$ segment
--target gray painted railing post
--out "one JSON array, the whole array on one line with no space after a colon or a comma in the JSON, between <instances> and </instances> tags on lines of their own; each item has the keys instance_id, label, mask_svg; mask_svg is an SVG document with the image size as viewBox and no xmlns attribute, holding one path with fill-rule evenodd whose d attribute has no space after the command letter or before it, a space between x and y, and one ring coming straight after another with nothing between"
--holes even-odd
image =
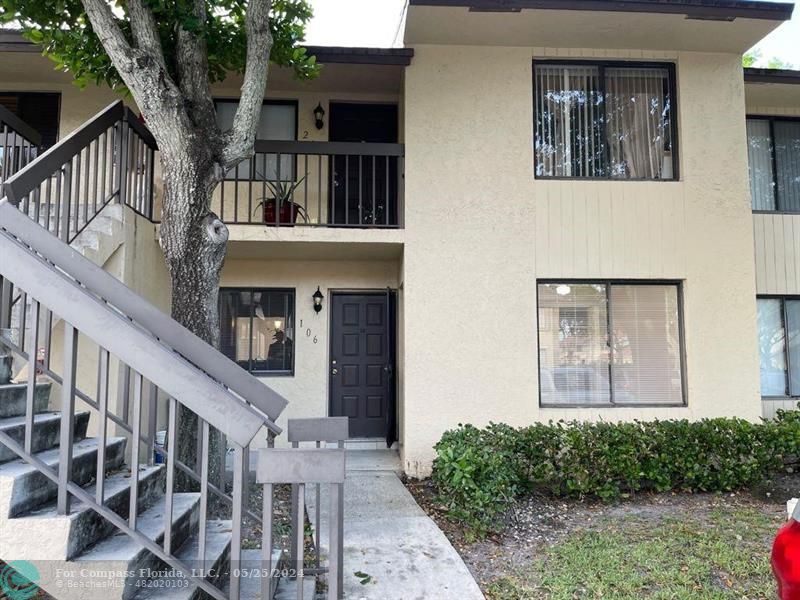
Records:
<instances>
[{"instance_id":1,"label":"gray painted railing post","mask_svg":"<svg viewBox=\"0 0 800 600\"><path fill-rule=\"evenodd\" d=\"M230 556L231 575L230 582L230 600L240 600L241 572L242 531L244 487L246 485L244 469L244 453L248 450L235 443L234 448L233 481L232 524L232 532Z\"/></svg>"},{"instance_id":2,"label":"gray painted railing post","mask_svg":"<svg viewBox=\"0 0 800 600\"><path fill-rule=\"evenodd\" d=\"M331 528L331 546L329 551L328 586L328 600L337 600L341 597L342 591L340 571L342 548L343 543L341 526L337 515L341 512L342 498L341 491L345 481L345 450L341 448L333 449L328 448L294 449L262 449L259 455L257 477L257 482L265 486L265 511L267 507L267 496L271 494L266 485L290 483L298 487L298 507L302 515L304 508L304 491L307 484L330 484L331 501L330 505L329 520ZM302 554L298 554L296 563L296 585L298 600L303 599L303 579L305 575L304 563ZM304 531L302 527L291 532L299 548L303 549ZM273 552L265 533L262 543L262 561L267 561L266 554ZM264 519L264 526L268 525L266 513Z\"/></svg>"},{"instance_id":3,"label":"gray painted railing post","mask_svg":"<svg viewBox=\"0 0 800 600\"><path fill-rule=\"evenodd\" d=\"M118 137L117 165L118 179L118 195L119 203L123 205L127 204L128 157L128 125L124 120L119 122Z\"/></svg>"},{"instance_id":4,"label":"gray painted railing post","mask_svg":"<svg viewBox=\"0 0 800 600\"><path fill-rule=\"evenodd\" d=\"M60 236L62 240L68 243L69 239L71 210L72 182L72 164L69 162L63 166L64 177L63 175L63 190L61 200L63 206L61 211Z\"/></svg>"},{"instance_id":5,"label":"gray painted railing post","mask_svg":"<svg viewBox=\"0 0 800 600\"><path fill-rule=\"evenodd\" d=\"M59 480L57 500L57 514L62 515L68 515L70 511L70 496L68 490L68 485L71 479L73 458L74 413L75 403L77 355L78 345L78 332L73 326L65 321L64 326L64 366L62 386L61 413L59 452L59 469L58 476Z\"/></svg>"},{"instance_id":6,"label":"gray painted railing post","mask_svg":"<svg viewBox=\"0 0 800 600\"><path fill-rule=\"evenodd\" d=\"M323 443L336 443L339 450L344 450L344 443L349 437L349 421L347 417L328 417L320 418L288 419L287 436L293 448L298 448L301 442L315 442L318 450ZM343 588L343 552L338 552L335 557L331 554L330 561L331 565L328 576L329 582L334 581L340 593ZM317 530L315 550L315 572L319 573L323 571L320 567L320 540L321 536L320 525L320 511L321 503L320 484L316 483L316 506L315 513ZM338 498L336 505L336 511L331 513L331 527L338 527L339 532L343 532L343 483L336 486L336 494ZM293 513L292 519L293 527L297 527L298 519L299 510ZM296 510L297 503L293 494L292 501L292 510ZM291 549L295 549L294 538Z\"/></svg>"}]
</instances>

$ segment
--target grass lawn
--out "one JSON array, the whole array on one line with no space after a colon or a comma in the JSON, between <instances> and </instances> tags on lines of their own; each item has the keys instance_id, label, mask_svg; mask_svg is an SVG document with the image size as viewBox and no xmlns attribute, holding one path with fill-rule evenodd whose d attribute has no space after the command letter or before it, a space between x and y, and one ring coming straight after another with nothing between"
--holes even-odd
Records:
<instances>
[{"instance_id":1,"label":"grass lawn","mask_svg":"<svg viewBox=\"0 0 800 600\"><path fill-rule=\"evenodd\" d=\"M780 521L776 516L752 507L714 507L706 511L671 514L654 519L653 515L603 519L588 529L576 529L543 550L528 566L490 580L485 589L488 597L499 600L600 598L627 599L748 599L775 598L775 589L769 565L769 546Z\"/></svg>"}]
</instances>

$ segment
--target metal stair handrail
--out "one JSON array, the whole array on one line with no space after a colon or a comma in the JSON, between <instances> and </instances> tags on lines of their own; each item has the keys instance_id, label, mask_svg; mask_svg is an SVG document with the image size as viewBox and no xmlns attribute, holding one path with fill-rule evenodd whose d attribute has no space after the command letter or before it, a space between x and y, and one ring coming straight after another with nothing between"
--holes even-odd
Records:
<instances>
[{"instance_id":1,"label":"metal stair handrail","mask_svg":"<svg viewBox=\"0 0 800 600\"><path fill-rule=\"evenodd\" d=\"M66 270L53 268L38 251L38 243L43 235L58 243L56 239L43 233L39 227L15 210L6 199L0 199L0 223L4 231L0 235L0 253L4 258L0 267L0 275L12 281L44 305L56 308L61 318L134 369L141 373L172 397L223 432L229 439L242 446L247 446L265 422L264 416L233 395L221 385L199 372L196 367L162 344L147 331L142 329L125 314L85 289L79 279L71 277ZM79 255L80 262L92 263Z\"/></svg>"},{"instance_id":2,"label":"metal stair handrail","mask_svg":"<svg viewBox=\"0 0 800 600\"><path fill-rule=\"evenodd\" d=\"M111 275L56 238L29 218L27 210L19 210L14 215L11 206L1 207L0 225L27 243L33 244L40 255L74 277L87 289L113 306L209 376L219 382L269 418L271 428L276 434L281 431L274 422L288 403L285 398L264 384L233 361L203 341ZM149 131L121 101L116 101L6 181L2 186L10 203L20 208L44 180L71 160L111 127L117 127L117 138L114 142L121 156L130 145L127 138L133 137L155 147L155 143ZM125 204L125 178L113 177L114 186L108 199L99 208L97 215L107 203L116 199ZM144 191L152 195L153 185L145 187ZM146 204L152 207L152 197ZM131 184L129 191L137 187Z\"/></svg>"}]
</instances>

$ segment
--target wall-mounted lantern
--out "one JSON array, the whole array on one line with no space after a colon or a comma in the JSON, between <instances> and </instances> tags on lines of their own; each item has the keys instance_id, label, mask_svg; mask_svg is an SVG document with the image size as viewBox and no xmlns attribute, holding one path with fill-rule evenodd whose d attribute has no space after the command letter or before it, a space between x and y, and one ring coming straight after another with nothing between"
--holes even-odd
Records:
<instances>
[{"instance_id":1,"label":"wall-mounted lantern","mask_svg":"<svg viewBox=\"0 0 800 600\"><path fill-rule=\"evenodd\" d=\"M322 129L324 126L324 122L323 120L325 113L324 109L319 102L317 106L313 111L314 116L315 120L315 125L318 130Z\"/></svg>"},{"instance_id":2,"label":"wall-mounted lantern","mask_svg":"<svg viewBox=\"0 0 800 600\"><path fill-rule=\"evenodd\" d=\"M312 296L314 307L315 312L319 313L322 309L322 304L324 297L320 290L319 285L317 289L313 296Z\"/></svg>"}]
</instances>

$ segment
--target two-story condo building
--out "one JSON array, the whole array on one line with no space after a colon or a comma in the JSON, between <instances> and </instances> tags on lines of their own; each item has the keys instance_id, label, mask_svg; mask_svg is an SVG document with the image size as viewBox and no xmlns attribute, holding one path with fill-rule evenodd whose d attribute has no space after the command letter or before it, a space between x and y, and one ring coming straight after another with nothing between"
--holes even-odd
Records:
<instances>
[{"instance_id":1,"label":"two-story condo building","mask_svg":"<svg viewBox=\"0 0 800 600\"><path fill-rule=\"evenodd\" d=\"M348 415L351 435L365 447L397 443L406 472L422 476L430 471L434 445L444 431L461 423L505 422L517 426L558 419L607 420L736 417L754 420L792 406L800 394L800 73L742 70L741 55L792 15L792 4L731 0L409 0L403 49L311 48L325 66L319 79L301 84L277 68L271 72L254 159L235 168L217 191L215 210L228 227L230 239L220 294L221 350L290 400L282 417ZM41 133L44 146L63 138L116 99L107 88L78 89L15 33L0 36L0 103ZM169 310L169 284L158 244L158 174L130 192L121 227L90 242L73 241L140 294ZM220 121L231 120L240 84L234 75L214 89ZM293 203L275 201L278 192L289 192Z\"/></svg>"}]
</instances>

